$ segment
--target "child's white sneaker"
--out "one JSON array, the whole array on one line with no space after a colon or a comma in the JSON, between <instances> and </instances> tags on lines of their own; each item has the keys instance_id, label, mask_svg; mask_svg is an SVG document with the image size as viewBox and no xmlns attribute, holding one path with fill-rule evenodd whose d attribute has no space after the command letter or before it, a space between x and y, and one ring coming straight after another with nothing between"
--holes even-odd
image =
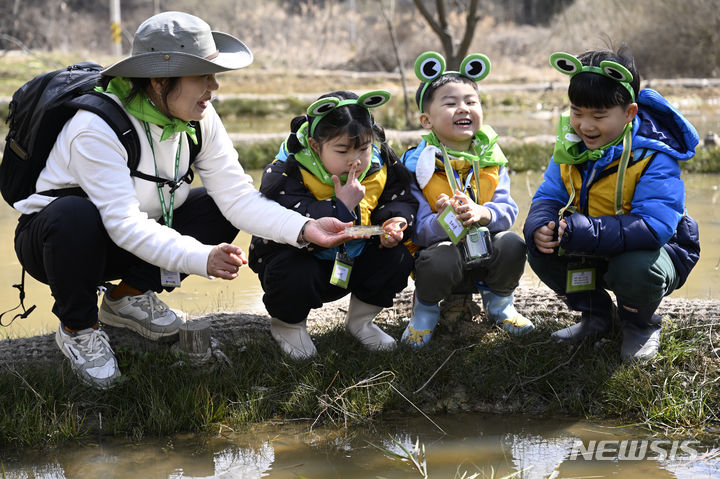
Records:
<instances>
[{"instance_id":1,"label":"child's white sneaker","mask_svg":"<svg viewBox=\"0 0 720 479\"><path fill-rule=\"evenodd\" d=\"M70 332L60 325L55 336L56 343L62 352L70 361L71 368L84 383L100 389L106 389L112 386L121 374L113 351L109 344L107 335L99 329L89 328L74 332Z\"/></svg>"}]
</instances>

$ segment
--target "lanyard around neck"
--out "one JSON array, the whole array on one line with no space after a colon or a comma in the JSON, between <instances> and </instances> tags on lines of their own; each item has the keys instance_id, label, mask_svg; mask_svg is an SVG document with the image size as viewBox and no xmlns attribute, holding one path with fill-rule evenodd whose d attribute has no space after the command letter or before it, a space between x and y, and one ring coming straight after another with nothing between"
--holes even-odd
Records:
<instances>
[{"instance_id":1,"label":"lanyard around neck","mask_svg":"<svg viewBox=\"0 0 720 479\"><path fill-rule=\"evenodd\" d=\"M157 184L157 189L162 211L163 218L166 225L171 229L172 225L174 212L174 201L175 191L171 190L170 194L169 209L166 205L161 184ZM153 141L149 126L147 122L143 121L146 133L153 156L155 171L155 175L159 177L159 173L155 156ZM181 150L182 138L180 138L176 151L174 170L173 181L177 182L178 179L179 165Z\"/></svg>"},{"instance_id":2,"label":"lanyard around neck","mask_svg":"<svg viewBox=\"0 0 720 479\"><path fill-rule=\"evenodd\" d=\"M448 182L452 190L452 194L454 195L455 191L460 190L458 183L460 180L459 175L454 168L452 168L448 154L445 146L441 144L440 148L443 158L443 164ZM479 159L471 159L472 167L470 172L469 170L463 190L463 194L467 190L470 185L471 176L474 176L476 181L476 186L478 189L480 184L479 177ZM478 198L479 192L475 191L475 197Z\"/></svg>"},{"instance_id":3,"label":"lanyard around neck","mask_svg":"<svg viewBox=\"0 0 720 479\"><path fill-rule=\"evenodd\" d=\"M618 165L617 178L615 188L614 201L615 215L620 215L624 214L623 207L623 192L625 175L631 154L632 146L632 129L626 128L622 136L623 149L621 155ZM575 165L571 164L569 170L570 195L567 204L559 210L559 221L563 219L566 212L574 213L576 210L573 203L576 193L572 178L573 170L579 172ZM588 181L589 188L591 181Z\"/></svg>"}]
</instances>

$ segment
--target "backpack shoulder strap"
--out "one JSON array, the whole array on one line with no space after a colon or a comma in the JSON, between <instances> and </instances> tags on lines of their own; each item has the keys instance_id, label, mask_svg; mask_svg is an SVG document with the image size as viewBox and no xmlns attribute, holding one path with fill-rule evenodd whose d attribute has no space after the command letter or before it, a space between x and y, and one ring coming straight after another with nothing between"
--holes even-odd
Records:
<instances>
[{"instance_id":1,"label":"backpack shoulder strap","mask_svg":"<svg viewBox=\"0 0 720 479\"><path fill-rule=\"evenodd\" d=\"M127 152L128 158L128 166L131 171L135 171L138 167L140 156L140 145L137 133L123 107L106 95L99 92L92 91L79 96L69 101L67 105L80 109L86 110L96 114L102 118L113 130L116 134Z\"/></svg>"},{"instance_id":2,"label":"backpack shoulder strap","mask_svg":"<svg viewBox=\"0 0 720 479\"><path fill-rule=\"evenodd\" d=\"M126 150L128 157L127 163L132 176L157 183L161 185L168 184L173 192L182 182L191 183L194 176L191 169L177 181L162 178L144 173L138 170L140 159L140 142L136 131L123 107L103 93L92 91L68 101L68 106L89 111L98 115L112 128ZM191 165L201 148L201 132L198 124L196 128L197 146L189 138L190 151L189 164ZM51 192L53 196L61 196L67 194L78 194L72 188L67 191L55 191Z\"/></svg>"},{"instance_id":3,"label":"backpack shoulder strap","mask_svg":"<svg viewBox=\"0 0 720 479\"><path fill-rule=\"evenodd\" d=\"M199 122L193 122L193 126L195 129L196 134L197 144L193 143L188 135L189 153L189 165L192 165L195 159L199 153L202 147L202 134L200 124Z\"/></svg>"}]
</instances>

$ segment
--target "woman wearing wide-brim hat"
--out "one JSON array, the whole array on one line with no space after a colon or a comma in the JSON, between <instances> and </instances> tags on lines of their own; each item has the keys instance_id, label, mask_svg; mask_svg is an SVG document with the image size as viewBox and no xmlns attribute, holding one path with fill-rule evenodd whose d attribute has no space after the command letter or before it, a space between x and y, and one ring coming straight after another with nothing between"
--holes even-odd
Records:
<instances>
[{"instance_id":1,"label":"woman wearing wide-brim hat","mask_svg":"<svg viewBox=\"0 0 720 479\"><path fill-rule=\"evenodd\" d=\"M22 212L15 242L20 262L33 277L49 285L55 300L53 311L61 321L55 340L81 380L99 388L111 387L121 375L106 334L98 326L98 322L131 329L147 338L158 340L176 336L183 319L154 294L177 285L189 274L233 280L246 260L242 249L231 244L240 229L279 242L301 247L309 242L332 247L349 238L342 232L347 225L329 217L313 221L264 198L253 187L251 178L243 171L231 141L210 101L218 85L214 74L245 67L253 61L252 53L241 41L231 35L212 31L207 23L194 16L179 12L164 12L142 22L134 37L132 55L105 69L99 89L124 107L140 139L140 158L137 170L145 175L176 180L188 173L192 149L194 169L204 187L192 189L188 181L175 181L174 187L129 174L126 149L108 124L95 114L81 109L62 129L37 183L37 191L56 190L79 187L85 195L51 196L36 193L13 206ZM106 291L98 311L96 286L118 278L122 281Z\"/></svg>"}]
</instances>

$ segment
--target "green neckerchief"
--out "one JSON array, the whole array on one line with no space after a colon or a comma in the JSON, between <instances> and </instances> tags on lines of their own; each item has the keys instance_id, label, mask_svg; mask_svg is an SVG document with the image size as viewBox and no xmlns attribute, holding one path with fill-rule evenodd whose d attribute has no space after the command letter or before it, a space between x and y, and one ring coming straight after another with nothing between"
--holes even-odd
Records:
<instances>
[{"instance_id":1,"label":"green neckerchief","mask_svg":"<svg viewBox=\"0 0 720 479\"><path fill-rule=\"evenodd\" d=\"M307 136L307 132L309 123L305 122L295 134L298 140L304 148L302 150L294 154L296 160L323 183L330 186L334 186L332 179L332 175L326 170L317 154L309 145ZM372 158L367 167L358 178L361 183L373 163ZM342 175L341 180L343 184L347 179L347 175Z\"/></svg>"},{"instance_id":2,"label":"green neckerchief","mask_svg":"<svg viewBox=\"0 0 720 479\"><path fill-rule=\"evenodd\" d=\"M625 134L629 128L632 128L632 123L626 124L621 134L614 140L598 149L588 149L581 151L582 140L575 132L570 123L569 113L562 114L558 124L556 141L554 146L553 161L559 164L569 164L574 165L581 164L589 160L597 160L601 158L609 147L617 145L622 141Z\"/></svg>"},{"instance_id":3,"label":"green neckerchief","mask_svg":"<svg viewBox=\"0 0 720 479\"><path fill-rule=\"evenodd\" d=\"M483 168L491 166L502 166L507 164L507 159L499 148L495 148L498 136L491 127L484 125L475 135L470 146L473 152L463 152L447 148L445 149L449 155L458 158L464 159L472 163L475 168ZM443 147L433 131L421 137L430 145L432 145L442 150Z\"/></svg>"},{"instance_id":4,"label":"green neckerchief","mask_svg":"<svg viewBox=\"0 0 720 479\"><path fill-rule=\"evenodd\" d=\"M134 96L128 103L127 98L131 90L131 84L129 78L119 77L115 77L109 83L105 91L100 87L96 87L97 91L113 94L119 98L128 112L137 119L160 126L163 130L160 141L164 141L176 133L183 132L187 133L192 141L197 145L196 130L187 122L177 118L171 119L157 109L144 92Z\"/></svg>"}]
</instances>

